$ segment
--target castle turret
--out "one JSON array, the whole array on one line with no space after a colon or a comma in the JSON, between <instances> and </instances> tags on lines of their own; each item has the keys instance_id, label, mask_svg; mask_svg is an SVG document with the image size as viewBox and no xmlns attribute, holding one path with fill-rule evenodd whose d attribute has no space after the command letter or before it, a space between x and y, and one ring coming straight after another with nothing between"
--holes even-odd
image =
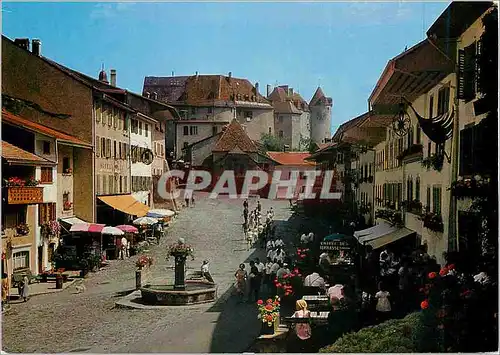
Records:
<instances>
[{"instance_id":1,"label":"castle turret","mask_svg":"<svg viewBox=\"0 0 500 355\"><path fill-rule=\"evenodd\" d=\"M318 87L309 104L310 114L311 140L318 144L324 143L330 141L332 135L331 132L331 111L333 104L332 98L326 97L321 88Z\"/></svg>"}]
</instances>

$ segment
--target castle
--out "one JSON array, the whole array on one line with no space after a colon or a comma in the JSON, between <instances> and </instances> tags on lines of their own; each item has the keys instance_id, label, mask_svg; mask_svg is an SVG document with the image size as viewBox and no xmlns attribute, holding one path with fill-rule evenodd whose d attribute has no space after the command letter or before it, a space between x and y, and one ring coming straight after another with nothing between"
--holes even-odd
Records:
<instances>
[{"instance_id":1,"label":"castle","mask_svg":"<svg viewBox=\"0 0 500 355\"><path fill-rule=\"evenodd\" d=\"M271 135L277 137L284 147L293 150L308 150L310 141L319 144L329 141L331 137L331 117L332 99L325 96L319 86L309 104L301 96L286 85L274 87L267 85L266 97L260 93L258 82L254 85L246 79L234 78L230 72L227 76L219 75L201 75L197 73L193 76L146 77L144 81L143 96L162 102L167 102L178 110L180 117L170 122L167 128L167 150L172 158L177 159L182 158L182 150L195 143L217 134L234 119L238 120L249 137L255 141L260 141L263 135Z\"/></svg>"}]
</instances>

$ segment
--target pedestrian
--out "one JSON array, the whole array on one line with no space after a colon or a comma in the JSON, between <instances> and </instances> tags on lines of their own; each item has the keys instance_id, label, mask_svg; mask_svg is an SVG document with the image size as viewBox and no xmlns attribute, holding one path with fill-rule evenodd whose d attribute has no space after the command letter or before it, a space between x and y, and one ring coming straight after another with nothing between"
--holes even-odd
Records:
<instances>
[{"instance_id":1,"label":"pedestrian","mask_svg":"<svg viewBox=\"0 0 500 355\"><path fill-rule=\"evenodd\" d=\"M293 205L292 199L289 199L289 206L292 207Z\"/></svg>"},{"instance_id":2,"label":"pedestrian","mask_svg":"<svg viewBox=\"0 0 500 355\"><path fill-rule=\"evenodd\" d=\"M26 274L23 278L19 285L18 290L20 299L21 298L23 298L24 302L27 302L28 297L29 293L29 280Z\"/></svg>"},{"instance_id":3,"label":"pedestrian","mask_svg":"<svg viewBox=\"0 0 500 355\"><path fill-rule=\"evenodd\" d=\"M213 283L214 283L214 281L209 271L209 264L208 260L204 260L201 266L201 270L202 274L207 280L208 282Z\"/></svg>"},{"instance_id":4,"label":"pedestrian","mask_svg":"<svg viewBox=\"0 0 500 355\"><path fill-rule=\"evenodd\" d=\"M195 207L195 199L194 194L192 194L191 199L191 207Z\"/></svg>"},{"instance_id":5,"label":"pedestrian","mask_svg":"<svg viewBox=\"0 0 500 355\"><path fill-rule=\"evenodd\" d=\"M157 243L158 245L160 244L160 240L163 233L163 226L161 222L160 222L156 224L155 229Z\"/></svg>"},{"instance_id":6,"label":"pedestrian","mask_svg":"<svg viewBox=\"0 0 500 355\"><path fill-rule=\"evenodd\" d=\"M260 289L261 279L259 271L254 261L250 261L250 272L249 276L250 288L249 293L248 302L253 302L253 301L257 302L259 298L259 293ZM252 300L253 297L255 297L255 300Z\"/></svg>"},{"instance_id":7,"label":"pedestrian","mask_svg":"<svg viewBox=\"0 0 500 355\"><path fill-rule=\"evenodd\" d=\"M130 256L130 250L131 244L127 239L126 248L126 257L129 258Z\"/></svg>"},{"instance_id":8,"label":"pedestrian","mask_svg":"<svg viewBox=\"0 0 500 355\"><path fill-rule=\"evenodd\" d=\"M249 205L248 200L249 199L245 199L245 202L244 200L243 205L244 209L248 210Z\"/></svg>"},{"instance_id":9,"label":"pedestrian","mask_svg":"<svg viewBox=\"0 0 500 355\"><path fill-rule=\"evenodd\" d=\"M271 276L271 271L273 264L273 263L272 259L268 257L266 262L265 267L264 284L266 285L266 291L269 293L272 289L273 280Z\"/></svg>"},{"instance_id":10,"label":"pedestrian","mask_svg":"<svg viewBox=\"0 0 500 355\"><path fill-rule=\"evenodd\" d=\"M280 267L276 273L276 275L278 278L282 278L285 274L289 274L290 272L290 270L288 268L288 264L279 262Z\"/></svg>"},{"instance_id":11,"label":"pedestrian","mask_svg":"<svg viewBox=\"0 0 500 355\"><path fill-rule=\"evenodd\" d=\"M272 250L274 247L274 241L271 239L269 239L266 244L266 249L269 253L269 250Z\"/></svg>"},{"instance_id":12,"label":"pedestrian","mask_svg":"<svg viewBox=\"0 0 500 355\"><path fill-rule=\"evenodd\" d=\"M261 205L261 204L259 199L257 202L257 208L256 208L259 215L260 215L262 206Z\"/></svg>"},{"instance_id":13,"label":"pedestrian","mask_svg":"<svg viewBox=\"0 0 500 355\"><path fill-rule=\"evenodd\" d=\"M185 207L189 207L189 202L190 200L188 196L185 196Z\"/></svg>"},{"instance_id":14,"label":"pedestrian","mask_svg":"<svg viewBox=\"0 0 500 355\"><path fill-rule=\"evenodd\" d=\"M391 304L389 298L391 294L387 291L383 282L379 282L379 291L375 295L377 302L376 306L377 320L379 322L383 322L389 319L391 310Z\"/></svg>"},{"instance_id":15,"label":"pedestrian","mask_svg":"<svg viewBox=\"0 0 500 355\"><path fill-rule=\"evenodd\" d=\"M120 247L121 245L120 254L120 258L123 260L125 258L127 247L128 242L125 236L123 236L121 240Z\"/></svg>"},{"instance_id":16,"label":"pedestrian","mask_svg":"<svg viewBox=\"0 0 500 355\"><path fill-rule=\"evenodd\" d=\"M248 213L249 213L247 208L244 208L243 212L244 222L246 225L248 222Z\"/></svg>"},{"instance_id":17,"label":"pedestrian","mask_svg":"<svg viewBox=\"0 0 500 355\"><path fill-rule=\"evenodd\" d=\"M311 326L309 322L302 321L295 324L295 335L294 348L300 352L308 353L312 353L310 341L312 334ZM299 318L310 318L310 312L306 301L302 299L296 301L296 310L292 317Z\"/></svg>"},{"instance_id":18,"label":"pedestrian","mask_svg":"<svg viewBox=\"0 0 500 355\"><path fill-rule=\"evenodd\" d=\"M277 277L277 273L280 268L280 266L277 259L273 258L273 263L271 267L271 285L273 290L273 294L276 294L276 287L274 281L275 281Z\"/></svg>"},{"instance_id":19,"label":"pedestrian","mask_svg":"<svg viewBox=\"0 0 500 355\"><path fill-rule=\"evenodd\" d=\"M236 282L235 287L236 285L236 292L240 299L240 301L243 301L244 296L246 288L246 282L248 277L247 273L245 269L245 265L243 264L244 263L240 264L238 269L235 273Z\"/></svg>"}]
</instances>

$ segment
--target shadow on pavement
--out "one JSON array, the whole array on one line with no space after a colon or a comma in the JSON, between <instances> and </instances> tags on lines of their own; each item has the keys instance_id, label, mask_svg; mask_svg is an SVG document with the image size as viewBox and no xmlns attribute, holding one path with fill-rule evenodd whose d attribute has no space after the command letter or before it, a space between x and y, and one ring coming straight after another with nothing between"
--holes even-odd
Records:
<instances>
[{"instance_id":1,"label":"shadow on pavement","mask_svg":"<svg viewBox=\"0 0 500 355\"><path fill-rule=\"evenodd\" d=\"M240 303L237 297L233 296L234 291L234 287L229 288L207 312L220 312L213 332L210 349L210 353L240 353L247 350L259 335L261 323L258 319L257 307L255 303ZM293 246L299 233L314 232L317 236L322 238L329 232L328 226L312 219L306 219L302 216L293 214L288 220L278 220L274 222L277 224L277 236L282 237L285 242L289 256L293 250ZM263 261L265 260L265 250L258 248L245 260L245 264L258 257ZM262 293L261 298L269 297L270 295ZM303 227L304 231L298 229Z\"/></svg>"}]
</instances>

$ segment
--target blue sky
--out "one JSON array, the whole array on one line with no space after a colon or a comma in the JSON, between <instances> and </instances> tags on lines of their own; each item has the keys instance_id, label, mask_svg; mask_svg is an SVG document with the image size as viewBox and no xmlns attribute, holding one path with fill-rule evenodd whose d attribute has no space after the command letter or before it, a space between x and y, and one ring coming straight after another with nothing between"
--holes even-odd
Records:
<instances>
[{"instance_id":1,"label":"blue sky","mask_svg":"<svg viewBox=\"0 0 500 355\"><path fill-rule=\"evenodd\" d=\"M333 133L338 125L366 111L368 98L388 60L424 38L426 30L447 6L448 2L406 2L266 3L69 3L23 3L3 2L3 34L12 39L20 37L41 39L43 55L83 73L96 77L103 62L107 69L116 68L118 86L141 93L144 76L170 76L173 70L176 75L213 74L226 74L231 71L234 77L247 78L254 83L258 81L263 92L267 84L289 84L309 102L318 85L334 100L332 120Z\"/></svg>"}]
</instances>

